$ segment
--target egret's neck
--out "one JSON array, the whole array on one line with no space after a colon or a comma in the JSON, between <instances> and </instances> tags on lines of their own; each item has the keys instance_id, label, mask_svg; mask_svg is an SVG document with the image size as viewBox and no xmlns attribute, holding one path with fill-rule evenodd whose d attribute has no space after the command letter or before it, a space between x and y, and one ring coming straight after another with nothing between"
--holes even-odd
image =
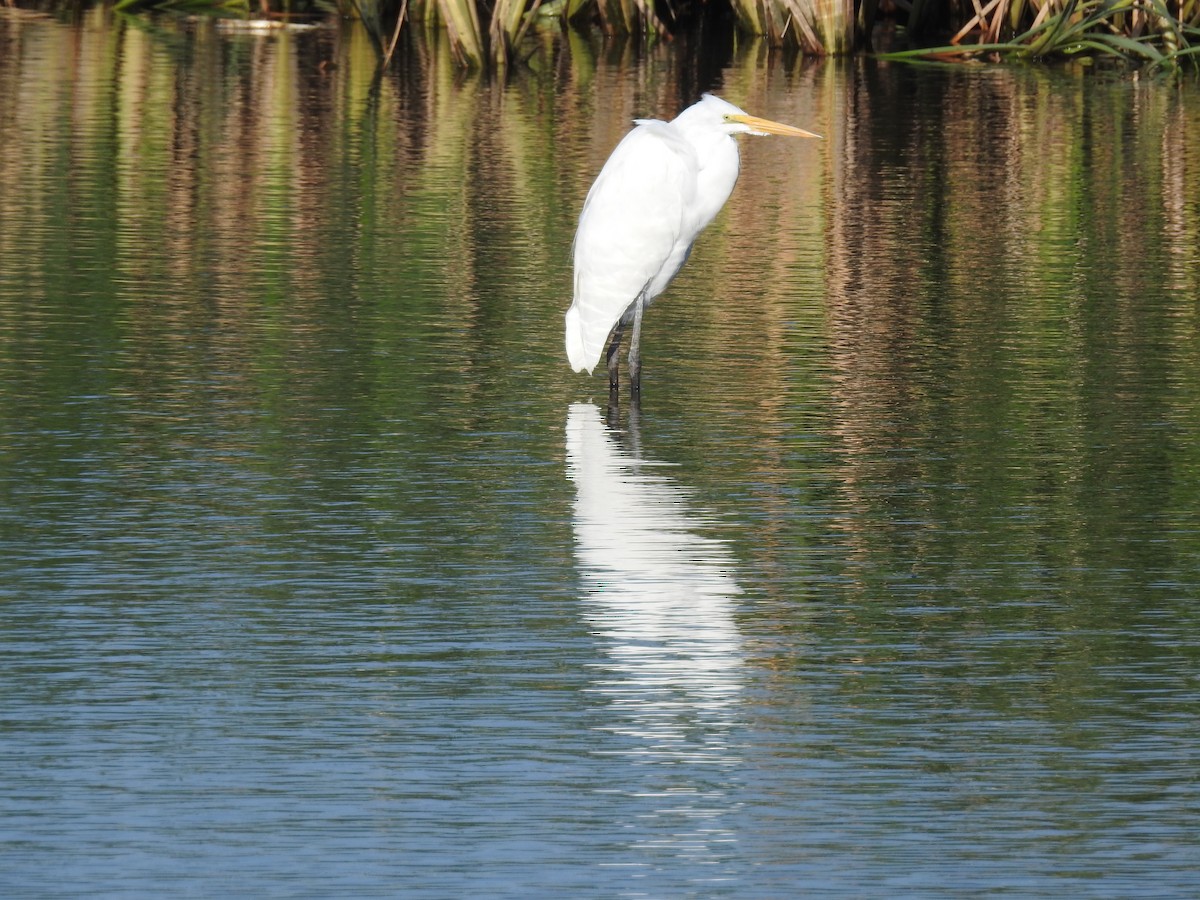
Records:
<instances>
[{"instance_id":1,"label":"egret's neck","mask_svg":"<svg viewBox=\"0 0 1200 900\"><path fill-rule=\"evenodd\" d=\"M696 153L699 166L698 181L697 213L700 219L696 226L701 230L715 217L730 196L738 177L740 167L738 146L733 136L720 131L689 129L687 135Z\"/></svg>"}]
</instances>

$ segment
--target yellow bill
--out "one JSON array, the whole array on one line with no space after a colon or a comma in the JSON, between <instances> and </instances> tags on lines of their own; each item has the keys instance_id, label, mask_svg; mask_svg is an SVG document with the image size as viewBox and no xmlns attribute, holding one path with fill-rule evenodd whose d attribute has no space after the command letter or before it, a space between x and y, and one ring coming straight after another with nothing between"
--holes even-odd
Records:
<instances>
[{"instance_id":1,"label":"yellow bill","mask_svg":"<svg viewBox=\"0 0 1200 900\"><path fill-rule=\"evenodd\" d=\"M761 135L769 134L820 139L821 135L789 125L745 114L741 115L736 114L725 116L726 120L746 125L750 128L752 134Z\"/></svg>"}]
</instances>

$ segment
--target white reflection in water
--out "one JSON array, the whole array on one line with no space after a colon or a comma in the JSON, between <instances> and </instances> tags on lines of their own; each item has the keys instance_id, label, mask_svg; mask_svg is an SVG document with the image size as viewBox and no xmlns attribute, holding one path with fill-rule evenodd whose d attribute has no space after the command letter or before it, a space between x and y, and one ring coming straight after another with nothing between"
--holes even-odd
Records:
<instances>
[{"instance_id":1,"label":"white reflection in water","mask_svg":"<svg viewBox=\"0 0 1200 900\"><path fill-rule=\"evenodd\" d=\"M636 739L634 751L648 761L731 763L736 755L730 741L732 711L743 688L744 651L733 617L734 597L741 592L731 574L734 560L723 541L697 533L706 520L688 507L686 489L662 472L665 464L645 460L622 445L621 434L607 427L595 404L572 404L566 427L567 470L577 490L573 521L576 552L584 582L584 614L604 646L606 658L594 687L611 698L615 714L611 730ZM626 437L634 448L638 445L635 418Z\"/></svg>"}]
</instances>

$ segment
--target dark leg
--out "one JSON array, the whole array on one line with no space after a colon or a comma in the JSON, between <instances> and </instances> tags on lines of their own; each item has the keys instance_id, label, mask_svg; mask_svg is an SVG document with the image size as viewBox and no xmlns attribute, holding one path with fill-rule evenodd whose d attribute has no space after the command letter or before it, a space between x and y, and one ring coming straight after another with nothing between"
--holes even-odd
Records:
<instances>
[{"instance_id":1,"label":"dark leg","mask_svg":"<svg viewBox=\"0 0 1200 900\"><path fill-rule=\"evenodd\" d=\"M619 321L612 331L612 338L607 353L607 365L610 391L617 391L619 384L619 350L624 327L624 323Z\"/></svg>"},{"instance_id":2,"label":"dark leg","mask_svg":"<svg viewBox=\"0 0 1200 900\"><path fill-rule=\"evenodd\" d=\"M605 422L608 428L612 430L619 430L620 408L619 390L609 390L608 401L606 408L606 417Z\"/></svg>"},{"instance_id":3,"label":"dark leg","mask_svg":"<svg viewBox=\"0 0 1200 900\"><path fill-rule=\"evenodd\" d=\"M628 361L631 386L631 394L636 398L640 393L640 335L645 304L644 297L640 295L636 303L634 322L634 329L630 344Z\"/></svg>"},{"instance_id":4,"label":"dark leg","mask_svg":"<svg viewBox=\"0 0 1200 900\"><path fill-rule=\"evenodd\" d=\"M628 450L633 457L638 460L642 459L640 433L640 398L635 395L631 399L625 436Z\"/></svg>"}]
</instances>

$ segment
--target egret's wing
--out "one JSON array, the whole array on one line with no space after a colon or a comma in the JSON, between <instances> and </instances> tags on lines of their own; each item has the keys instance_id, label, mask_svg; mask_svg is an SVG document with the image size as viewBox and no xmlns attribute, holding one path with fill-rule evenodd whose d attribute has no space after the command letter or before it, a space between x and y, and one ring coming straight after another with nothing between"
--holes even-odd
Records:
<instances>
[{"instance_id":1,"label":"egret's wing","mask_svg":"<svg viewBox=\"0 0 1200 900\"><path fill-rule=\"evenodd\" d=\"M592 371L600 358L608 333L645 288L653 282L665 266L674 268L659 283L664 285L686 258L687 246L679 246L696 189L698 167L693 149L664 122L644 120L618 144L591 188L582 211L574 245L574 300L566 316L566 345L569 361L575 371Z\"/></svg>"}]
</instances>

